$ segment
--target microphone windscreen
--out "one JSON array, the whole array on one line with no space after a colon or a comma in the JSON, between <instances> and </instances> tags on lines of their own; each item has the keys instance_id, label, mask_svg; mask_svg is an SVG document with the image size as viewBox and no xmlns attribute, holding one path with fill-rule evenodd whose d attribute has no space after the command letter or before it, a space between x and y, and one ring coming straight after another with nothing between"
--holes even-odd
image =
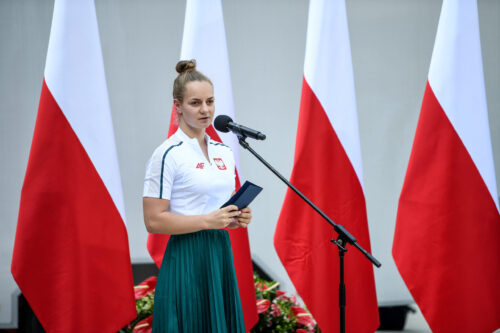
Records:
<instances>
[{"instance_id":1,"label":"microphone windscreen","mask_svg":"<svg viewBox=\"0 0 500 333\"><path fill-rule=\"evenodd\" d=\"M229 132L228 124L231 122L232 122L232 120L229 116L225 115L220 115L216 117L214 121L214 126L218 131L223 132Z\"/></svg>"}]
</instances>

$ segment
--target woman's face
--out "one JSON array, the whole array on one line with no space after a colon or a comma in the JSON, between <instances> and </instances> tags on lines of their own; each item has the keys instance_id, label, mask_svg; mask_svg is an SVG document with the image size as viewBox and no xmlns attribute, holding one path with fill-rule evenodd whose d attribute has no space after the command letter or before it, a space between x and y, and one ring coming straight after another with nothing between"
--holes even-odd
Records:
<instances>
[{"instance_id":1,"label":"woman's face","mask_svg":"<svg viewBox=\"0 0 500 333\"><path fill-rule=\"evenodd\" d=\"M213 87L208 81L192 81L186 84L182 104L179 100L174 100L174 105L182 123L188 127L183 130L193 131L192 130L196 131L202 129L206 129L212 122L215 110L213 92Z\"/></svg>"}]
</instances>

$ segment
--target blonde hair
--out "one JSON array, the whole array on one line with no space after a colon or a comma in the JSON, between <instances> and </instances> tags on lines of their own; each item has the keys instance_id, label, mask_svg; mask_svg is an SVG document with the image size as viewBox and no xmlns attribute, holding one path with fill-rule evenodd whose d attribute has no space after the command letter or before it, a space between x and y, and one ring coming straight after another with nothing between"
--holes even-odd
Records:
<instances>
[{"instance_id":1,"label":"blonde hair","mask_svg":"<svg viewBox=\"0 0 500 333\"><path fill-rule=\"evenodd\" d=\"M213 86L211 80L202 73L196 70L196 62L193 58L192 60L182 60L178 62L176 66L176 70L179 74L177 78L175 79L173 87L173 98L179 100L181 103L183 100L185 89L186 84L193 81L207 81Z\"/></svg>"}]
</instances>

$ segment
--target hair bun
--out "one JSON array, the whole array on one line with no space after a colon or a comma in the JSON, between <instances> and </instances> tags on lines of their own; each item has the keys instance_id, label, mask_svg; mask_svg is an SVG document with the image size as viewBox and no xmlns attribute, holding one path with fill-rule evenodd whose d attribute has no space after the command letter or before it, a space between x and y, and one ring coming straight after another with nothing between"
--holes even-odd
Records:
<instances>
[{"instance_id":1,"label":"hair bun","mask_svg":"<svg viewBox=\"0 0 500 333\"><path fill-rule=\"evenodd\" d=\"M208 81L213 88L213 85L210 79L196 69L196 62L193 58L192 60L183 60L178 62L176 66L176 70L179 74L174 81L173 92L173 98L178 100L182 102L184 95L186 85L190 82L195 81Z\"/></svg>"},{"instance_id":2,"label":"hair bun","mask_svg":"<svg viewBox=\"0 0 500 333\"><path fill-rule=\"evenodd\" d=\"M180 74L192 71L196 69L196 62L193 58L192 60L182 60L177 63L176 67L176 71Z\"/></svg>"}]
</instances>

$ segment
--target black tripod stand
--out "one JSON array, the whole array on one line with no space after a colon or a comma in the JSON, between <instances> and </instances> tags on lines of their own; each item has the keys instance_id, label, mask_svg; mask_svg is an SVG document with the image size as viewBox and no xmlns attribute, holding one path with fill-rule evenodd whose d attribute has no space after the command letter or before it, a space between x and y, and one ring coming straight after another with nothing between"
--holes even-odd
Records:
<instances>
[{"instance_id":1,"label":"black tripod stand","mask_svg":"<svg viewBox=\"0 0 500 333\"><path fill-rule=\"evenodd\" d=\"M339 251L340 265L339 299L340 317L340 332L345 333L345 316L346 298L344 278L344 256L347 251L347 244L351 244L364 254L376 267L380 267L381 263L369 253L362 248L357 242L355 238L341 225L335 223L304 195L257 153L253 150L245 140L246 136L236 132L240 145L244 148L248 150L280 179L291 189L298 195L318 213L322 216L324 220L330 224L338 235L336 240L332 239L331 242L337 246Z\"/></svg>"}]
</instances>

